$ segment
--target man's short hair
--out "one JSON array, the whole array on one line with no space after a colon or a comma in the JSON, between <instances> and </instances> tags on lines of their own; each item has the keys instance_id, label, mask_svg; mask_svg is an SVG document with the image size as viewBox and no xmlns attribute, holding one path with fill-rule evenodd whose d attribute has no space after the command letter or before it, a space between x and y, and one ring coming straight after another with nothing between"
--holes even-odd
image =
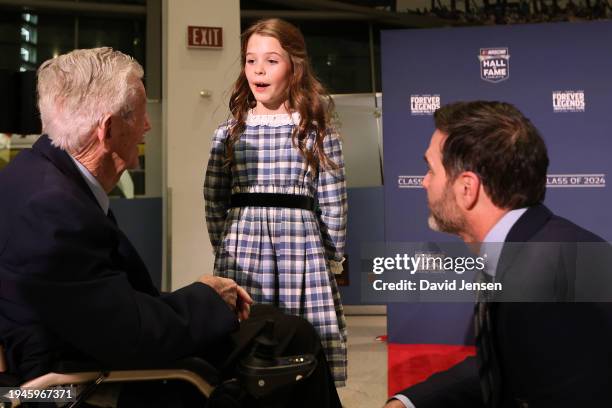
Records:
<instances>
[{"instance_id":1,"label":"man's short hair","mask_svg":"<svg viewBox=\"0 0 612 408\"><path fill-rule=\"evenodd\" d=\"M514 209L537 204L544 200L546 187L546 175L549 162L546 146L539 132L530 121L513 105L502 102L475 101L451 103L442 107L434 113L435 127L447 135L442 148L442 162L450 182L454 181L462 171L471 171L479 176L486 192L497 207L507 209Z\"/></svg>"},{"instance_id":2,"label":"man's short hair","mask_svg":"<svg viewBox=\"0 0 612 408\"><path fill-rule=\"evenodd\" d=\"M108 47L90 49L79 49L46 61L38 68L38 103L44 132L48 134L54 145L71 153L78 153L88 141L92 131L100 122L105 115L120 113L127 117L132 109L131 102L136 92L137 81L143 77L142 66L131 57Z\"/></svg>"}]
</instances>

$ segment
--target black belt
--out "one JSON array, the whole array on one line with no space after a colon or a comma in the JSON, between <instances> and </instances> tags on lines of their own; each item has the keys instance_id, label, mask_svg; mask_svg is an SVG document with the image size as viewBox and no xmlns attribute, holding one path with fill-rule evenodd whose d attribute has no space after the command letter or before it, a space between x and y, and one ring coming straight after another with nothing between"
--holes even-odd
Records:
<instances>
[{"instance_id":1,"label":"black belt","mask_svg":"<svg viewBox=\"0 0 612 408\"><path fill-rule=\"evenodd\" d=\"M315 211L315 206L314 199L310 197L302 195L266 193L236 193L231 195L230 200L230 207L245 207L249 206L256 207L269 207L294 208Z\"/></svg>"}]
</instances>

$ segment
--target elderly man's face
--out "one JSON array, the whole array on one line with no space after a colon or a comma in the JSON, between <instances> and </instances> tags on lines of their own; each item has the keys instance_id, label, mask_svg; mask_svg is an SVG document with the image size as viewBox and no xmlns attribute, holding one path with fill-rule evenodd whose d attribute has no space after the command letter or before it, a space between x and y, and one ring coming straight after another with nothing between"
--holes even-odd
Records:
<instances>
[{"instance_id":1,"label":"elderly man's face","mask_svg":"<svg viewBox=\"0 0 612 408\"><path fill-rule=\"evenodd\" d=\"M136 93L133 97L132 104L132 111L127 118L119 114L114 115L112 119L111 130L113 136L112 149L116 168L121 172L126 169L133 169L138 168L139 164L138 155L138 145L144 141L144 134L151 129L147 112L146 111L146 95L144 87L141 81L133 79L137 82L136 87Z\"/></svg>"},{"instance_id":2,"label":"elderly man's face","mask_svg":"<svg viewBox=\"0 0 612 408\"><path fill-rule=\"evenodd\" d=\"M447 174L442 162L442 147L447 135L437 129L432 136L430 144L425 154L425 160L428 167L428 171L423 181L423 186L426 190L430 215L428 221L430 228L437 231L457 234L464 231L465 223L465 219L458 206L453 188L453 184L448 182Z\"/></svg>"}]
</instances>

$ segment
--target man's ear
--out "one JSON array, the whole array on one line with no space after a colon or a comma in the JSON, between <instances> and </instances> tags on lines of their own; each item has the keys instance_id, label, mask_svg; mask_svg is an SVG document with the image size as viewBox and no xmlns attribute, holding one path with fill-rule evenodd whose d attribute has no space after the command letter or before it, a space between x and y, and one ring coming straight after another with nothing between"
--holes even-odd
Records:
<instances>
[{"instance_id":1,"label":"man's ear","mask_svg":"<svg viewBox=\"0 0 612 408\"><path fill-rule=\"evenodd\" d=\"M112 115L108 114L101 119L97 129L97 136L98 140L101 145L106 146L111 137Z\"/></svg>"},{"instance_id":2,"label":"man's ear","mask_svg":"<svg viewBox=\"0 0 612 408\"><path fill-rule=\"evenodd\" d=\"M458 205L466 210L470 210L477 204L480 192L481 182L479 177L473 172L469 171L465 171L458 176L455 182L455 194Z\"/></svg>"}]
</instances>

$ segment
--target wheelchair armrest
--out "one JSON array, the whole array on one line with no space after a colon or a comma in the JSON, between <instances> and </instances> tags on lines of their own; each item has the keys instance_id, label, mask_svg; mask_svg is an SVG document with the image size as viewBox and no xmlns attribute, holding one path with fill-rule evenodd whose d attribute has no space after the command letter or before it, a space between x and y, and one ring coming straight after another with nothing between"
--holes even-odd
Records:
<instances>
[{"instance_id":1,"label":"wheelchair armrest","mask_svg":"<svg viewBox=\"0 0 612 408\"><path fill-rule=\"evenodd\" d=\"M212 385L218 385L221 381L221 374L217 369L205 360L197 357L184 358L173 363L171 367L173 369L190 371L200 376Z\"/></svg>"},{"instance_id":2,"label":"wheelchair armrest","mask_svg":"<svg viewBox=\"0 0 612 408\"><path fill-rule=\"evenodd\" d=\"M204 359L196 357L190 357L163 364L147 364L123 366L124 365L106 366L94 361L62 361L58 363L53 371L59 374L67 374L87 372L131 372L138 371L142 372L149 371L180 371L178 370L188 371L197 375L213 386L219 383L221 379L219 371Z\"/></svg>"},{"instance_id":3,"label":"wheelchair armrest","mask_svg":"<svg viewBox=\"0 0 612 408\"><path fill-rule=\"evenodd\" d=\"M53 371L22 384L21 388L46 389L50 387L83 384L88 384L88 388L82 391L75 403L79 404L87 398L102 383L118 383L140 381L173 380L186 381L196 387L204 396L209 397L220 381L220 376L217 369L201 358L190 357L167 364L148 364L137 367L131 366L105 367L93 361L63 361L57 364ZM19 406L19 400L11 400L9 406ZM17 386L18 384L8 384L5 386Z\"/></svg>"}]
</instances>

